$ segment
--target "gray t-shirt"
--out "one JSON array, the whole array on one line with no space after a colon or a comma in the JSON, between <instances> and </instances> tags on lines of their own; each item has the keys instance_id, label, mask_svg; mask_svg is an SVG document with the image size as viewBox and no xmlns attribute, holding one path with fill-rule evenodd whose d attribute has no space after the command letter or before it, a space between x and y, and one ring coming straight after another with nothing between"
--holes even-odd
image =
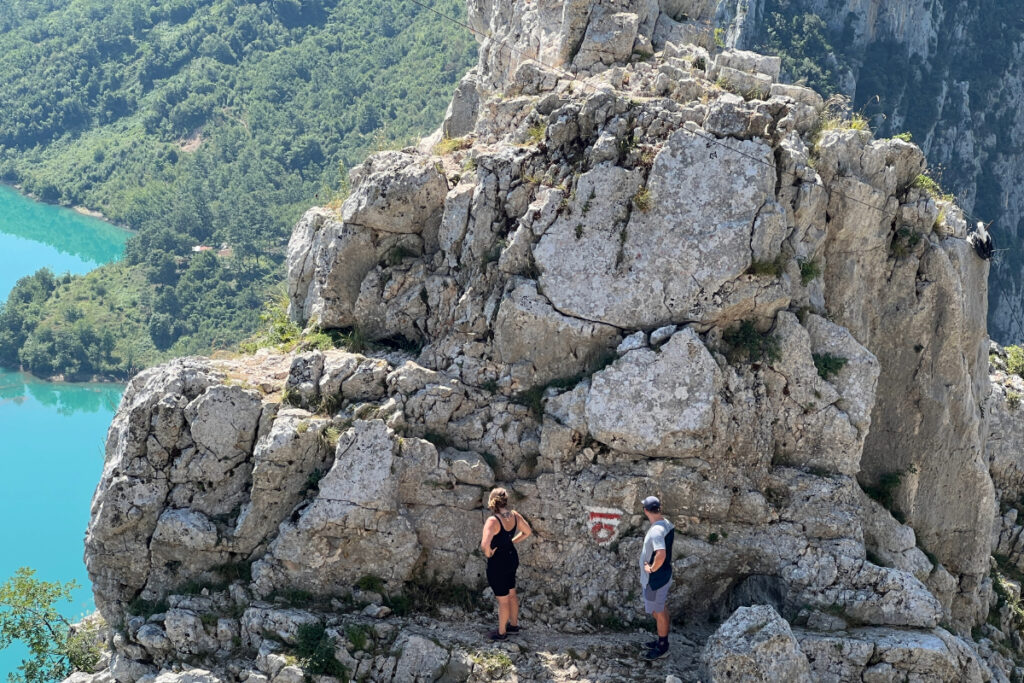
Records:
<instances>
[{"instance_id":1,"label":"gray t-shirt","mask_svg":"<svg viewBox=\"0 0 1024 683\"><path fill-rule=\"evenodd\" d=\"M657 550L666 550L666 536L675 528L666 518L653 523L645 535L644 542L639 562L641 578L641 587L646 588L649 581L649 575L644 569L644 565ZM666 562L670 562L672 558L666 558Z\"/></svg>"}]
</instances>

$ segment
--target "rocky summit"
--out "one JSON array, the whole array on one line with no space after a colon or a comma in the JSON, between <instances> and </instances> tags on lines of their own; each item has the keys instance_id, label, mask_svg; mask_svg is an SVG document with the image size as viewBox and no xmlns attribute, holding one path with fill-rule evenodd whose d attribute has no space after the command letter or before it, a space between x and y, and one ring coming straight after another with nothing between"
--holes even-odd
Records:
<instances>
[{"instance_id":1,"label":"rocky summit","mask_svg":"<svg viewBox=\"0 0 1024 683\"><path fill-rule=\"evenodd\" d=\"M1007 371L1007 351L989 345L986 328L988 262L975 254L961 209L915 182L927 165L919 147L899 139L879 139L808 88L779 83L779 59L731 49L705 49L699 12L628 0L494 3L470 0L468 20L481 37L479 64L461 81L441 128L416 148L376 153L351 173L351 194L339 209L313 208L296 225L288 250L289 315L308 330L343 330L347 349L265 350L248 357L179 360L142 372L131 382L112 425L85 546L98 609L111 628L110 653L99 672L74 674L74 683L529 680L838 681L1019 681L1023 534L1017 516L1024 485L1024 423L1015 412L1024 381ZM524 632L505 644L484 644L494 616L478 546L487 492L500 482L536 532L520 550ZM639 501L657 494L677 530L670 608L676 620L669 658L647 665L636 654L645 637L636 563L646 525Z\"/></svg>"}]
</instances>

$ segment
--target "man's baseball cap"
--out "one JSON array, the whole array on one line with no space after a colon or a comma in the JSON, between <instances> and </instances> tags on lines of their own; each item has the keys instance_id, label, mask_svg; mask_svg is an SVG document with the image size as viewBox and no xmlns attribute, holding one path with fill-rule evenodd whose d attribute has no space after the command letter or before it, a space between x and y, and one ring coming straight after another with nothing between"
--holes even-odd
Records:
<instances>
[{"instance_id":1,"label":"man's baseball cap","mask_svg":"<svg viewBox=\"0 0 1024 683\"><path fill-rule=\"evenodd\" d=\"M660 510L661 506L660 500L654 496L649 496L642 501L643 508L648 511L652 511L652 512Z\"/></svg>"}]
</instances>

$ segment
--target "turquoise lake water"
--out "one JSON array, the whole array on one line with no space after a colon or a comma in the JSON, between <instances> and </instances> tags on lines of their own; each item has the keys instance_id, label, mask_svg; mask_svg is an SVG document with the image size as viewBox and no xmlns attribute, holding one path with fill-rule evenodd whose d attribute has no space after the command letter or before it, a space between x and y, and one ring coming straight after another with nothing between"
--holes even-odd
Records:
<instances>
[{"instance_id":1,"label":"turquoise lake water","mask_svg":"<svg viewBox=\"0 0 1024 683\"><path fill-rule=\"evenodd\" d=\"M124 389L115 384L70 384L45 382L23 374L0 370L0 518L6 521L0 527L0 581L6 580L20 566L35 568L37 578L50 581L76 580L83 587L76 592L74 602L63 606L62 612L73 618L93 610L92 596L82 558L84 533L88 521L91 496L102 470L105 433ZM57 273L84 273L101 264L120 258L128 232L110 224L66 209L31 201L8 187L0 186L0 295L4 300L17 279L45 266ZM0 651L0 683L15 669L25 654L19 647Z\"/></svg>"}]
</instances>

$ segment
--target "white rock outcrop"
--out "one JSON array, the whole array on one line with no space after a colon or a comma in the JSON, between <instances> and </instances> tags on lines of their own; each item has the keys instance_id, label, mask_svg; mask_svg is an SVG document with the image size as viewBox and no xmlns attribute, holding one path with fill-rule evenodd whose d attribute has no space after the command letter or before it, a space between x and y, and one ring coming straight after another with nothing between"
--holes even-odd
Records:
<instances>
[{"instance_id":1,"label":"white rock outcrop","mask_svg":"<svg viewBox=\"0 0 1024 683\"><path fill-rule=\"evenodd\" d=\"M987 266L967 245L962 215L951 205L941 231L914 181L925 161L916 146L841 127L814 135L821 99L802 87L778 85L779 60L674 43L692 29L701 3L495 3L473 0L469 21L485 31L479 65L460 84L443 129L469 138L446 156L423 149L374 154L351 176L353 191L340 212L312 208L297 225L288 250L290 315L303 326L342 329L370 350L267 352L228 360L183 359L140 373L131 383L112 426L85 547L98 607L110 624L132 624L114 642L116 670L152 675L200 657L227 680L290 680L303 672L290 658L300 642L316 637L353 678L380 681L455 679L509 674L458 644L463 612L447 604L449 641L437 641L401 613L420 595L453 601L483 591L485 562L476 549L488 488L503 484L536 532L521 554L520 581L530 588L532 619L553 628L579 628L582 619L635 621L635 559L644 532L638 501L657 494L677 529L671 608L695 617L733 614L708 644L703 661L712 679L777 680L973 680L1005 669L997 651L959 637L986 620L992 592L988 562L996 497L989 472L1022 473L1008 447L986 459L988 383L984 324ZM1021 537L1011 512L996 533L1001 548ZM523 653L521 680L543 675L542 666ZM600 681L626 675L609 664L590 673ZM738 93L707 79L709 65Z\"/></svg>"},{"instance_id":2,"label":"white rock outcrop","mask_svg":"<svg viewBox=\"0 0 1024 683\"><path fill-rule=\"evenodd\" d=\"M709 638L701 658L708 683L723 683L727 681L763 682L788 681L795 683L808 683L812 681L807 657L802 653L790 627L770 606L741 607Z\"/></svg>"}]
</instances>

